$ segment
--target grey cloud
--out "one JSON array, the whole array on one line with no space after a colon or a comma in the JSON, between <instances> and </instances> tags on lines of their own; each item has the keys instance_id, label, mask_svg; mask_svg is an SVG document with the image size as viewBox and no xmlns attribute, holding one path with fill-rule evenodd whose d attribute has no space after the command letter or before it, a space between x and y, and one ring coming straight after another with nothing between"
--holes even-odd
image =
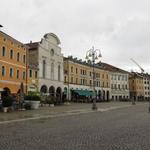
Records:
<instances>
[{"instance_id":1,"label":"grey cloud","mask_svg":"<svg viewBox=\"0 0 150 150\"><path fill-rule=\"evenodd\" d=\"M149 42L150 36L150 32L149 28L150 22L150 8L150 2L147 0L105 0L78 0L74 1L70 0L25 0L10 0L12 1L5 0L1 0L1 4L4 6L0 10L1 24L4 25L3 31L13 36L19 40L26 43L31 40L35 41L39 41L46 32L53 32L58 35L61 41L62 52L66 55L73 55L82 58L85 56L86 50L90 49L93 45L97 48L101 49L103 56L102 60L106 62L111 63L119 67L128 68L137 68L130 60L131 57L135 58L136 60L146 68L149 68L149 53L150 46Z\"/></svg>"}]
</instances>

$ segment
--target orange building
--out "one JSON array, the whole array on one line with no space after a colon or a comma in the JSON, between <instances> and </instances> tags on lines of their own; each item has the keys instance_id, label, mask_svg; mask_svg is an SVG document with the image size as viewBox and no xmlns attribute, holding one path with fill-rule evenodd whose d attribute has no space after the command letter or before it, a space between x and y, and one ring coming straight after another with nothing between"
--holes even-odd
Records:
<instances>
[{"instance_id":1,"label":"orange building","mask_svg":"<svg viewBox=\"0 0 150 150\"><path fill-rule=\"evenodd\" d=\"M12 37L1 31L0 32L0 88L1 90L5 89L10 91L12 93L16 93L19 91L21 83L23 83L25 93L27 90L27 73L26 75L27 69L27 53L28 47L15 39Z\"/></svg>"}]
</instances>

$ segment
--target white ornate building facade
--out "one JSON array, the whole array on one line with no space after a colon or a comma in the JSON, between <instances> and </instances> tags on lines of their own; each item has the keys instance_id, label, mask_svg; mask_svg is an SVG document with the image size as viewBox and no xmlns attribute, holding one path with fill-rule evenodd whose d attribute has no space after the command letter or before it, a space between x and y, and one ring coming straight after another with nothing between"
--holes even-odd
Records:
<instances>
[{"instance_id":1,"label":"white ornate building facade","mask_svg":"<svg viewBox=\"0 0 150 150\"><path fill-rule=\"evenodd\" d=\"M50 95L57 96L61 97L64 87L63 64L63 55L61 52L61 48L59 47L60 43L60 41L58 37L54 34L53 33L49 33L44 35L40 42L34 42L36 43L29 42L31 43L27 44L30 48L29 49L29 64L31 64L39 67L38 76L38 90L42 93L49 93Z\"/></svg>"}]
</instances>

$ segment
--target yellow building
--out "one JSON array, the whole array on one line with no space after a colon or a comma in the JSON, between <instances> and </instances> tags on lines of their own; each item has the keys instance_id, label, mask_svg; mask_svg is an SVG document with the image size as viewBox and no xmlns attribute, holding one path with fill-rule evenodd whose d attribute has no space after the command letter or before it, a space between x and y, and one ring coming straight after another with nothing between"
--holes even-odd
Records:
<instances>
[{"instance_id":1,"label":"yellow building","mask_svg":"<svg viewBox=\"0 0 150 150\"><path fill-rule=\"evenodd\" d=\"M69 57L68 58L64 58L64 83L65 89L63 90L68 92L66 92L69 98L69 99L73 99L75 94L73 93L77 93L79 95L87 97L91 95L90 92L94 91L93 90L93 68L90 63L84 62L81 60L76 59L78 58ZM94 77L95 83L94 83L97 100L109 100L110 96L110 76L109 71L105 70L105 69L98 65L95 65L94 70ZM68 91L69 88L69 93Z\"/></svg>"},{"instance_id":2,"label":"yellow building","mask_svg":"<svg viewBox=\"0 0 150 150\"><path fill-rule=\"evenodd\" d=\"M130 96L132 99L139 100L143 100L144 98L144 87L143 76L141 74L133 72L131 72L129 76L129 82Z\"/></svg>"},{"instance_id":3,"label":"yellow building","mask_svg":"<svg viewBox=\"0 0 150 150\"><path fill-rule=\"evenodd\" d=\"M21 83L23 83L24 87L24 91L28 90L27 89L27 79L26 75L27 69L27 50L28 50L27 46L26 46L12 37L1 31L0 32L0 89L2 90L4 89L9 91L12 93L16 93L19 91Z\"/></svg>"}]
</instances>

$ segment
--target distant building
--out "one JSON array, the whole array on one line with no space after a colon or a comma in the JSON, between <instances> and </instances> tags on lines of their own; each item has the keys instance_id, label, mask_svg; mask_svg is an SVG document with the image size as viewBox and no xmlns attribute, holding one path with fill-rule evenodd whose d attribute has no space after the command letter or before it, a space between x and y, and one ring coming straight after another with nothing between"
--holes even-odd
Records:
<instances>
[{"instance_id":1,"label":"distant building","mask_svg":"<svg viewBox=\"0 0 150 150\"><path fill-rule=\"evenodd\" d=\"M0 89L2 90L6 90L12 93L16 93L20 91L20 86L22 82L24 86L24 92L28 91L27 90L27 55L28 47L22 43L12 37L1 31L0 32Z\"/></svg>"},{"instance_id":2,"label":"distant building","mask_svg":"<svg viewBox=\"0 0 150 150\"><path fill-rule=\"evenodd\" d=\"M40 42L35 42L33 43L31 42L26 45L30 47L29 50L29 64L35 66L39 69L38 74L38 90L42 93L49 94L57 97L61 97L62 95L63 90L64 86L63 66L63 55L61 52L61 48L59 47L60 43L60 41L58 37L54 34L53 33L49 33L44 35Z\"/></svg>"},{"instance_id":3,"label":"distant building","mask_svg":"<svg viewBox=\"0 0 150 150\"><path fill-rule=\"evenodd\" d=\"M130 96L129 93L129 82L128 77L129 79L129 74L128 72L116 67L109 64L104 63L100 63L101 66L107 70L109 70L110 76L110 82L111 90L110 94L111 92L110 97L111 99L116 101L119 100L128 100Z\"/></svg>"},{"instance_id":4,"label":"distant building","mask_svg":"<svg viewBox=\"0 0 150 150\"><path fill-rule=\"evenodd\" d=\"M149 100L150 98L150 75L146 73L131 72L130 75L129 81L130 85L130 93L131 97L135 99L136 100Z\"/></svg>"},{"instance_id":5,"label":"distant building","mask_svg":"<svg viewBox=\"0 0 150 150\"><path fill-rule=\"evenodd\" d=\"M131 72L129 76L129 81L130 95L131 99L138 100L144 100L144 87L143 76L139 73L135 72Z\"/></svg>"}]
</instances>

